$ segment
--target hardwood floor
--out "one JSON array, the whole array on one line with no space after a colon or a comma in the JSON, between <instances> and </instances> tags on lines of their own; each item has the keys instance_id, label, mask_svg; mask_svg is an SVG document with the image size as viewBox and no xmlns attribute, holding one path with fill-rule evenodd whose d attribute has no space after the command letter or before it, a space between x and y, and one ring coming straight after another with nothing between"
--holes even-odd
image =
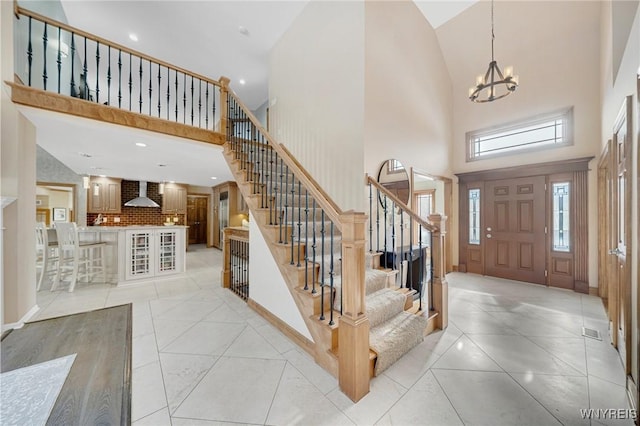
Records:
<instances>
[{"instance_id":1,"label":"hardwood floor","mask_svg":"<svg viewBox=\"0 0 640 426\"><path fill-rule=\"evenodd\" d=\"M21 329L14 330L3 338L1 348L2 361L1 371L6 372L76 353L77 356L48 420L48 425L75 424L131 424L131 351L132 321L131 304L127 304L93 311L29 323Z\"/></svg>"}]
</instances>

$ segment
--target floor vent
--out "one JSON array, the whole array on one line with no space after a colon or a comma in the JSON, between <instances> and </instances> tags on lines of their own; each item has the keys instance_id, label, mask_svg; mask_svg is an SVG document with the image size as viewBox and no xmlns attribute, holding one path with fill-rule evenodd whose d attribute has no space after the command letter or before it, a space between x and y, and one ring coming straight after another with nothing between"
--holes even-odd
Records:
<instances>
[{"instance_id":1,"label":"floor vent","mask_svg":"<svg viewBox=\"0 0 640 426\"><path fill-rule=\"evenodd\" d=\"M599 331L594 329L583 327L582 328L582 336L598 340L602 340L601 336Z\"/></svg>"}]
</instances>

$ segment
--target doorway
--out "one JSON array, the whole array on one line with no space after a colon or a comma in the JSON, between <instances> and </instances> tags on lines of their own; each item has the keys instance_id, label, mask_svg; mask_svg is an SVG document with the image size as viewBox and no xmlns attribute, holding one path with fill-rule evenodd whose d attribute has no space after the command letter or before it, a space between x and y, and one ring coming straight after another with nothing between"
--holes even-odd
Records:
<instances>
[{"instance_id":1,"label":"doorway","mask_svg":"<svg viewBox=\"0 0 640 426\"><path fill-rule=\"evenodd\" d=\"M75 222L76 218L75 199L75 184L41 182L37 182L36 189L36 221L45 223L48 228L55 222Z\"/></svg>"},{"instance_id":2,"label":"doorway","mask_svg":"<svg viewBox=\"0 0 640 426\"><path fill-rule=\"evenodd\" d=\"M208 216L207 214L209 206L209 196L197 194L188 194L187 199L187 225L189 226L188 237L188 244L207 244Z\"/></svg>"},{"instance_id":3,"label":"doorway","mask_svg":"<svg viewBox=\"0 0 640 426\"><path fill-rule=\"evenodd\" d=\"M587 251L588 244L587 199L588 191L587 182L588 164L593 157L459 174L459 271L576 290L583 293L589 293Z\"/></svg>"}]
</instances>

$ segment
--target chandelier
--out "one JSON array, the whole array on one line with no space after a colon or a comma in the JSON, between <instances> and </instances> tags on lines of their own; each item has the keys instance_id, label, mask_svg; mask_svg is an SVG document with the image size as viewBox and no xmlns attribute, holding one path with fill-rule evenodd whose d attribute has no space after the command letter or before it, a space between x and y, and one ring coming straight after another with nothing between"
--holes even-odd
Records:
<instances>
[{"instance_id":1,"label":"chandelier","mask_svg":"<svg viewBox=\"0 0 640 426\"><path fill-rule=\"evenodd\" d=\"M518 86L519 80L518 76L513 76L513 67L506 67L503 74L494 58L494 3L493 0L491 2L491 61L485 75L479 75L476 80L476 85L469 89L469 99L474 102L479 103L491 102L495 100L503 98L515 91Z\"/></svg>"}]
</instances>

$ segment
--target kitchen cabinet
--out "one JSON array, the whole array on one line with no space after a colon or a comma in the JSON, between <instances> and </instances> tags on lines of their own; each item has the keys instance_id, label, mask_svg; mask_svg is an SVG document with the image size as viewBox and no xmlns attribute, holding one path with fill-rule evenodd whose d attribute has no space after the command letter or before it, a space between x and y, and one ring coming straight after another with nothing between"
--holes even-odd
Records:
<instances>
[{"instance_id":1,"label":"kitchen cabinet","mask_svg":"<svg viewBox=\"0 0 640 426\"><path fill-rule=\"evenodd\" d=\"M87 192L87 198L88 202L87 213L121 213L121 179L104 177L92 177L90 180L90 186Z\"/></svg>"},{"instance_id":2,"label":"kitchen cabinet","mask_svg":"<svg viewBox=\"0 0 640 426\"><path fill-rule=\"evenodd\" d=\"M186 214L187 210L187 187L179 184L165 184L162 205L162 214Z\"/></svg>"},{"instance_id":3,"label":"kitchen cabinet","mask_svg":"<svg viewBox=\"0 0 640 426\"><path fill-rule=\"evenodd\" d=\"M125 265L124 276L124 281L148 279L185 272L185 226L174 226L167 228L146 228L130 229L125 231L124 261Z\"/></svg>"}]
</instances>

